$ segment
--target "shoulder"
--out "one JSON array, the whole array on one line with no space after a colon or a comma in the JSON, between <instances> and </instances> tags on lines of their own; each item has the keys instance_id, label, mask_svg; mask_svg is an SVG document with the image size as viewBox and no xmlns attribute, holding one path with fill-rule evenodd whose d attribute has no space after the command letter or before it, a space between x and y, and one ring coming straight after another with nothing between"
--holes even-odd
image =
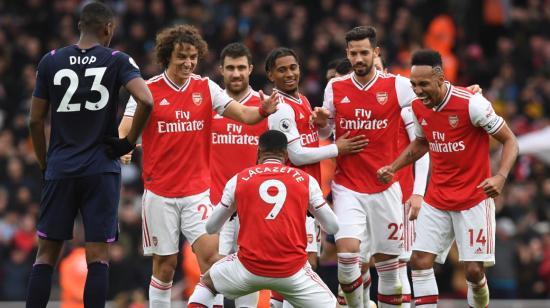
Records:
<instances>
[{"instance_id":1,"label":"shoulder","mask_svg":"<svg viewBox=\"0 0 550 308\"><path fill-rule=\"evenodd\" d=\"M344 84L351 81L352 75L352 73L347 74L342 76L332 78L329 82L327 86L330 85L337 85Z\"/></svg>"},{"instance_id":2,"label":"shoulder","mask_svg":"<svg viewBox=\"0 0 550 308\"><path fill-rule=\"evenodd\" d=\"M465 88L461 87L453 86L451 90L451 95L458 98L462 98L466 100L470 100L471 98L475 96L473 92L470 91Z\"/></svg>"},{"instance_id":3,"label":"shoulder","mask_svg":"<svg viewBox=\"0 0 550 308\"><path fill-rule=\"evenodd\" d=\"M164 74L161 74L154 76L145 81L147 85L150 85L156 84L160 81L162 81L163 75Z\"/></svg>"}]
</instances>

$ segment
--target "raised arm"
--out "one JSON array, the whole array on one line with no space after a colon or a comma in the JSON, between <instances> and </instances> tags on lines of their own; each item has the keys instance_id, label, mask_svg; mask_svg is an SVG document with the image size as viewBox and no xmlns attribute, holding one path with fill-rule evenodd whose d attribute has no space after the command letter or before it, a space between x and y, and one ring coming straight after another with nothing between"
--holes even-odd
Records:
<instances>
[{"instance_id":1,"label":"raised arm","mask_svg":"<svg viewBox=\"0 0 550 308\"><path fill-rule=\"evenodd\" d=\"M255 124L261 121L266 117L273 113L277 110L277 105L279 101L277 92L275 91L269 96L265 96L260 89L259 93L262 106L258 108L258 107L247 106L240 104L234 100L229 103L226 108L222 115L233 120L250 125Z\"/></svg>"}]
</instances>

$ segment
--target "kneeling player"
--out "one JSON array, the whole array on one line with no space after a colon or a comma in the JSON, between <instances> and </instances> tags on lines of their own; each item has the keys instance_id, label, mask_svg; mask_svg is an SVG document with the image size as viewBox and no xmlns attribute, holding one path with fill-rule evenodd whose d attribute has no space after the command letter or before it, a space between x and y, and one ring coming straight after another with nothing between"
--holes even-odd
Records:
<instances>
[{"instance_id":1,"label":"kneeling player","mask_svg":"<svg viewBox=\"0 0 550 308\"><path fill-rule=\"evenodd\" d=\"M328 288L307 262L305 221L308 208L328 234L334 234L338 229L338 223L334 214L326 204L317 181L303 171L283 165L287 155L287 141L285 135L276 131L268 131L260 137L259 148L259 165L244 170L232 178L226 185L221 203L207 222L206 228L209 233L216 233L227 219L235 212L239 214L241 229L238 238L239 249L237 253L228 256L214 264L204 276L189 301L189 307L208 307L218 292L229 298L234 298L263 289L270 289L282 294L289 303L297 307L334 307L337 301Z\"/></svg>"}]
</instances>

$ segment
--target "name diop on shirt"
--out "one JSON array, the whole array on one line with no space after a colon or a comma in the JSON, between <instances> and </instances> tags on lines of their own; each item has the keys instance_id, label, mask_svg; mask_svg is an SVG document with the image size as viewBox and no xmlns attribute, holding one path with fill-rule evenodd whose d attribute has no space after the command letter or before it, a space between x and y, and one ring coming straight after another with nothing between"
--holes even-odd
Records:
<instances>
[{"instance_id":1,"label":"name diop on shirt","mask_svg":"<svg viewBox=\"0 0 550 308\"><path fill-rule=\"evenodd\" d=\"M178 120L176 121L157 121L158 133L175 133L186 132L199 131L203 130L204 126L204 120L194 120L184 121Z\"/></svg>"},{"instance_id":2,"label":"name diop on shirt","mask_svg":"<svg viewBox=\"0 0 550 308\"><path fill-rule=\"evenodd\" d=\"M350 130L357 130L361 129L366 130L371 130L384 129L388 127L388 119L378 120L380 119L364 119L358 118L350 119L340 118L339 124L341 129Z\"/></svg>"},{"instance_id":3,"label":"name diop on shirt","mask_svg":"<svg viewBox=\"0 0 550 308\"><path fill-rule=\"evenodd\" d=\"M457 152L464 151L466 148L464 141L452 142L440 142L434 141L436 142L429 142L429 146L431 151L433 152L444 153Z\"/></svg>"},{"instance_id":4,"label":"name diop on shirt","mask_svg":"<svg viewBox=\"0 0 550 308\"><path fill-rule=\"evenodd\" d=\"M286 166L259 166L259 167L248 169L248 176L241 177L242 180L247 181L256 175L267 173L282 173L291 174L296 182L301 182L305 180L300 173L296 169Z\"/></svg>"},{"instance_id":5,"label":"name diop on shirt","mask_svg":"<svg viewBox=\"0 0 550 308\"><path fill-rule=\"evenodd\" d=\"M212 144L226 144L249 145L258 145L259 141L259 137L257 136L245 134L233 134L230 132L226 133L228 134L212 133Z\"/></svg>"}]
</instances>

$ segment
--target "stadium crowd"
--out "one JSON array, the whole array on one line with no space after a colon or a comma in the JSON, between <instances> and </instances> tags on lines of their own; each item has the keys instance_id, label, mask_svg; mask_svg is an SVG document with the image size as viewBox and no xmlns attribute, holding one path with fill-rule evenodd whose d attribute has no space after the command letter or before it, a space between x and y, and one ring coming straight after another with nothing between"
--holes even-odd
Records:
<instances>
[{"instance_id":1,"label":"stadium crowd","mask_svg":"<svg viewBox=\"0 0 550 308\"><path fill-rule=\"evenodd\" d=\"M210 49L197 72L219 82L218 57L220 50L228 43L242 41L251 49L255 66L251 81L252 88L271 92L263 67L265 55L278 45L292 48L299 54L302 69L301 90L315 106L321 105L327 65L331 60L344 56L344 33L355 25L372 25L377 28L383 57L392 73L408 75L410 54L423 45L436 49L443 55L447 77L457 85L479 84L499 114L503 116L517 136L548 126L550 118L550 37L547 30L550 26L550 0L536 0L433 1L417 0L340 1L332 0L310 1L130 0L108 0L119 16L117 32L111 47L127 52L136 60L145 78L158 74L161 68L154 63L153 50L155 34L163 27L178 23L189 23L199 27ZM0 301L24 300L26 287L37 243L35 229L39 206L42 175L32 152L27 126L29 103L34 86L36 65L45 52L77 41L77 13L84 0L23 0L0 2L0 142ZM487 272L492 298L550 298L550 171L548 166L531 156L521 156L518 161L501 197L497 198L496 265ZM112 247L110 299L139 302L144 299L151 274L149 260L141 255L141 198L140 159L138 150L132 165L123 166L123 186L119 211L120 239ZM440 297L465 297L464 275L455 251L437 272ZM61 262L72 266L69 275L78 281L74 263L82 241L77 230ZM63 266L60 265L59 284L64 285ZM127 95L121 94L121 108L127 100ZM321 260L321 265L330 266L332 260ZM174 280L183 282L181 271Z\"/></svg>"}]
</instances>

